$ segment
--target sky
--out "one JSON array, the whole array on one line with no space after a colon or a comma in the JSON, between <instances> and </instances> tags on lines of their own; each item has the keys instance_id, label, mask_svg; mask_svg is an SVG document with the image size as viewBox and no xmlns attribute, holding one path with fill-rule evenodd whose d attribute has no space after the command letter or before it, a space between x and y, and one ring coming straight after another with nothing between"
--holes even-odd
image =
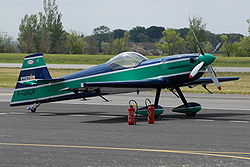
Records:
<instances>
[{"instance_id":1,"label":"sky","mask_svg":"<svg viewBox=\"0 0 250 167\"><path fill-rule=\"evenodd\" d=\"M248 24L246 20L250 18L250 0L56 0L59 10L62 14L62 20L64 28L67 32L72 30L85 35L91 35L94 28L103 25L108 26L111 30L118 29L123 29L128 30L134 27L139 26L149 27L153 25L158 26L162 26L166 28L179 28L188 27L189 23L188 19L194 17L202 17L204 23L208 24L206 29L214 33L240 33L244 35L248 35ZM0 32L6 32L15 38L17 38L19 30L18 30L21 20L25 14L31 15L43 11L43 0L0 0Z\"/></svg>"}]
</instances>

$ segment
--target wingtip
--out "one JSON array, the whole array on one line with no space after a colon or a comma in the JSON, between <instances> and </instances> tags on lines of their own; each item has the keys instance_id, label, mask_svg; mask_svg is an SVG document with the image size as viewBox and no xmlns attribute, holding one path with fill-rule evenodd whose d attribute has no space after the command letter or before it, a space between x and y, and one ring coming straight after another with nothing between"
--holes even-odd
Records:
<instances>
[{"instance_id":1,"label":"wingtip","mask_svg":"<svg viewBox=\"0 0 250 167\"><path fill-rule=\"evenodd\" d=\"M222 89L220 85L219 87L217 87L220 91Z\"/></svg>"},{"instance_id":2,"label":"wingtip","mask_svg":"<svg viewBox=\"0 0 250 167\"><path fill-rule=\"evenodd\" d=\"M194 77L191 75L189 75L190 80L192 78Z\"/></svg>"}]
</instances>

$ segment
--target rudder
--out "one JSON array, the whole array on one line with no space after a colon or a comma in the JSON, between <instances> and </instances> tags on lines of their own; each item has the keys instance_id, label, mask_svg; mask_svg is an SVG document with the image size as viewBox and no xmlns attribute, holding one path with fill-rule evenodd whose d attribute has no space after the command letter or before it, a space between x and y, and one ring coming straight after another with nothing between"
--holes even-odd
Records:
<instances>
[{"instance_id":1,"label":"rudder","mask_svg":"<svg viewBox=\"0 0 250 167\"><path fill-rule=\"evenodd\" d=\"M52 78L49 72L42 54L35 54L31 55L25 56L22 66L14 92L12 98L10 105L11 106L16 106L20 105L31 104L36 102L36 85L29 84L23 83L28 81L37 80L51 80Z\"/></svg>"}]
</instances>

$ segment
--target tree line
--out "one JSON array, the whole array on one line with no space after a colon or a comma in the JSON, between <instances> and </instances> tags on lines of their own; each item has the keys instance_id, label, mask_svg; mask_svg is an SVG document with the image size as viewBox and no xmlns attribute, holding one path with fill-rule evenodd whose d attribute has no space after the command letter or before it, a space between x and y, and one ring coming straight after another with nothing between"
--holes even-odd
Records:
<instances>
[{"instance_id":1,"label":"tree line","mask_svg":"<svg viewBox=\"0 0 250 167\"><path fill-rule=\"evenodd\" d=\"M13 38L5 32L0 33L0 52L44 53L49 53L84 54L115 54L129 50L140 52L147 55L169 55L190 52L199 52L197 43L194 39L193 32L195 33L203 49L207 52L212 52L218 43L222 42L221 48L217 51L226 56L250 56L250 19L247 21L249 25L249 36L234 33L228 34L215 34L207 30L206 26L201 17L197 17L189 18L189 27L187 28L174 29L157 26L151 26L147 28L141 26L137 26L129 30L117 29L111 31L109 27L103 25L95 28L92 34L88 36L72 31L68 32L64 30L62 19L62 15L58 10L58 5L56 4L56 0L43 0L43 12L24 16L19 27L18 42L13 41Z\"/></svg>"}]
</instances>

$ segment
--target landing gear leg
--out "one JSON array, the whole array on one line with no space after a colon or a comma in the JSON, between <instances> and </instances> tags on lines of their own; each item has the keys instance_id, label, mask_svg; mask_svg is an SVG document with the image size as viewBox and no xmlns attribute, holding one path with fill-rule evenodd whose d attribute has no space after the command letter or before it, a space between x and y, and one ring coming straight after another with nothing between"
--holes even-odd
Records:
<instances>
[{"instance_id":1,"label":"landing gear leg","mask_svg":"<svg viewBox=\"0 0 250 167\"><path fill-rule=\"evenodd\" d=\"M157 88L155 99L154 105L155 109L157 109L161 108L163 108L158 105L159 103L160 96L161 92L161 88ZM155 119L157 119L158 118L160 114L155 114ZM163 110L164 109L162 109L162 110Z\"/></svg>"},{"instance_id":2,"label":"landing gear leg","mask_svg":"<svg viewBox=\"0 0 250 167\"><path fill-rule=\"evenodd\" d=\"M186 108L189 107L189 106L185 97L182 92L180 88L178 87L179 88L175 88L179 96L184 104L184 105ZM189 117L194 117L196 114L196 112L186 112L186 116Z\"/></svg>"},{"instance_id":3,"label":"landing gear leg","mask_svg":"<svg viewBox=\"0 0 250 167\"><path fill-rule=\"evenodd\" d=\"M27 107L27 110L31 111L32 113L36 112L36 110L40 105L40 103L36 103L32 105Z\"/></svg>"},{"instance_id":4,"label":"landing gear leg","mask_svg":"<svg viewBox=\"0 0 250 167\"><path fill-rule=\"evenodd\" d=\"M157 88L155 100L154 105L157 106L158 106L159 102L159 100L161 92L161 88Z\"/></svg>"},{"instance_id":5,"label":"landing gear leg","mask_svg":"<svg viewBox=\"0 0 250 167\"><path fill-rule=\"evenodd\" d=\"M184 104L185 107L188 107L188 103L187 103L186 99L183 94L179 87L177 88L175 88L179 96Z\"/></svg>"}]
</instances>

